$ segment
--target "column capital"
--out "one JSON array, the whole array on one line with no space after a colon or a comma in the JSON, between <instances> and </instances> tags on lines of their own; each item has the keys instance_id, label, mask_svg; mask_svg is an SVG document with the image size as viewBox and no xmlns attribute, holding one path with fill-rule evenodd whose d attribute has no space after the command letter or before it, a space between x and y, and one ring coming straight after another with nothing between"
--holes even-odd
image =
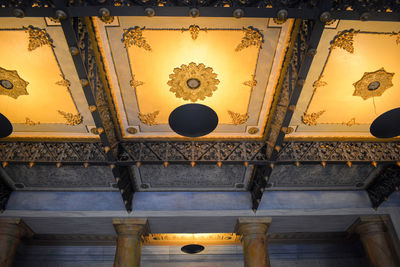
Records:
<instances>
[{"instance_id":1,"label":"column capital","mask_svg":"<svg viewBox=\"0 0 400 267\"><path fill-rule=\"evenodd\" d=\"M242 218L238 218L237 223L235 228L235 232L240 235L259 234L266 234L270 225L272 221L272 218L268 217L246 217Z\"/></svg>"},{"instance_id":2,"label":"column capital","mask_svg":"<svg viewBox=\"0 0 400 267\"><path fill-rule=\"evenodd\" d=\"M147 218L116 218L118 219L113 219L112 221L117 233L120 237L122 235L129 236L127 235L138 236L147 235L150 231L150 229Z\"/></svg>"},{"instance_id":3,"label":"column capital","mask_svg":"<svg viewBox=\"0 0 400 267\"><path fill-rule=\"evenodd\" d=\"M21 218L0 218L0 235L5 235L12 236L18 239L22 237L32 237L34 233L33 232L23 221Z\"/></svg>"},{"instance_id":4,"label":"column capital","mask_svg":"<svg viewBox=\"0 0 400 267\"><path fill-rule=\"evenodd\" d=\"M364 236L377 233L381 233L386 232L385 218L380 216L363 216L365 217L360 217L352 224L348 230L348 233L353 234L359 234L360 236Z\"/></svg>"}]
</instances>

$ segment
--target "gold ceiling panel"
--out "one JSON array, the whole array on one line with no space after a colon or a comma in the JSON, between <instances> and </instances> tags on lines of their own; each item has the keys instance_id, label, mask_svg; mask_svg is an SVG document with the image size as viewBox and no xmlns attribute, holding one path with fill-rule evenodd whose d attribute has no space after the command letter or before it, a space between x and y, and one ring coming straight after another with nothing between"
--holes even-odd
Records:
<instances>
[{"instance_id":1,"label":"gold ceiling panel","mask_svg":"<svg viewBox=\"0 0 400 267\"><path fill-rule=\"evenodd\" d=\"M91 137L97 137L88 132L87 125L94 125L83 94L78 78L74 69L71 57L60 25L49 27L43 18L29 19L0 19L0 100L1 112L10 120L14 127L14 131L11 137L57 138L62 137L80 138Z\"/></svg>"},{"instance_id":2,"label":"gold ceiling panel","mask_svg":"<svg viewBox=\"0 0 400 267\"><path fill-rule=\"evenodd\" d=\"M285 136L292 139L301 138L372 138L369 132L369 126L377 116L389 110L400 106L400 57L400 46L396 38L400 29L400 23L386 22L378 22L340 21L336 27L326 27L318 47L317 52L311 67L290 125L295 131Z\"/></svg>"},{"instance_id":3,"label":"gold ceiling panel","mask_svg":"<svg viewBox=\"0 0 400 267\"><path fill-rule=\"evenodd\" d=\"M145 237L145 245L185 245L190 244L213 245L233 245L240 244L240 236L233 233L208 233L204 234L150 234Z\"/></svg>"},{"instance_id":4,"label":"gold ceiling panel","mask_svg":"<svg viewBox=\"0 0 400 267\"><path fill-rule=\"evenodd\" d=\"M292 21L279 25L270 26L267 19L202 18L120 17L107 25L94 17L97 35L101 41L103 54L122 131L125 138L173 138L180 137L169 128L168 119L171 112L176 108L182 105L195 102L209 106L217 113L220 120L216 130L205 138L258 138L262 136L283 58L288 42Z\"/></svg>"}]
</instances>

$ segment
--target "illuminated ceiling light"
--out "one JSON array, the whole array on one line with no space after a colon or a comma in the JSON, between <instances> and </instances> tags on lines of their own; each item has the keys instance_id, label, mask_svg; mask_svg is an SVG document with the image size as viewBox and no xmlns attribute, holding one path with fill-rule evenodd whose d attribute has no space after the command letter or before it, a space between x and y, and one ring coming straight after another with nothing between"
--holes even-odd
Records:
<instances>
[{"instance_id":1,"label":"illuminated ceiling light","mask_svg":"<svg viewBox=\"0 0 400 267\"><path fill-rule=\"evenodd\" d=\"M190 245L186 245L181 248L181 251L188 254L195 254L200 252L204 250L204 246L196 244L188 244Z\"/></svg>"},{"instance_id":2,"label":"illuminated ceiling light","mask_svg":"<svg viewBox=\"0 0 400 267\"><path fill-rule=\"evenodd\" d=\"M0 138L4 138L12 134L13 128L11 122L2 114L0 112Z\"/></svg>"},{"instance_id":3,"label":"illuminated ceiling light","mask_svg":"<svg viewBox=\"0 0 400 267\"><path fill-rule=\"evenodd\" d=\"M214 110L207 106L200 104L185 104L177 108L170 114L169 119L169 124L172 130L180 135L188 137L198 137L206 135L210 133L217 127L218 123L218 117ZM194 86L196 81L192 81Z\"/></svg>"},{"instance_id":4,"label":"illuminated ceiling light","mask_svg":"<svg viewBox=\"0 0 400 267\"><path fill-rule=\"evenodd\" d=\"M372 135L378 138L392 138L400 135L400 108L395 108L384 113L377 117L373 122L370 127L370 131Z\"/></svg>"}]
</instances>

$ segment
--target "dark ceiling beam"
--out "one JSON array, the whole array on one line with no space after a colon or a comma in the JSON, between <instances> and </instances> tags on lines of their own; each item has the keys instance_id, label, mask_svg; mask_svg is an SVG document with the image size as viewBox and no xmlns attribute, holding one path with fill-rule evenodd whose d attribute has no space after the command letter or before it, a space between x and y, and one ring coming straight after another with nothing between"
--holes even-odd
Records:
<instances>
[{"instance_id":1,"label":"dark ceiling beam","mask_svg":"<svg viewBox=\"0 0 400 267\"><path fill-rule=\"evenodd\" d=\"M310 19L314 20L319 19L322 13L329 11L333 19L357 20L361 19L365 20L396 21L400 21L400 10L398 1L380 0L375 1L361 0L346 1L340 0L333 0L285 1L275 0L243 1L239 0L227 1L187 1L183 0L173 1L163 0L135 1L131 0L117 1L87 1L60 1L65 5L61 8L70 17L75 17L98 16L101 8L107 8L111 16L143 16L147 15L145 11L148 8L152 8L157 16L189 16L189 11L192 7L198 9L201 17L233 17L234 11L240 9L244 11L242 16L256 18L277 17L279 11L286 10L285 15L288 18L293 18ZM20 1L4 0L0 9L0 16L7 17L12 17L21 12L28 17L51 17L55 16L56 8L53 1L47 0L34 0ZM320 5L323 1L327 5Z\"/></svg>"},{"instance_id":2,"label":"dark ceiling beam","mask_svg":"<svg viewBox=\"0 0 400 267\"><path fill-rule=\"evenodd\" d=\"M373 181L366 190L369 196L372 203L373 208L377 209L383 202L388 200L391 194L396 191L399 191L400 187L400 166L390 165L383 168L378 174Z\"/></svg>"}]
</instances>

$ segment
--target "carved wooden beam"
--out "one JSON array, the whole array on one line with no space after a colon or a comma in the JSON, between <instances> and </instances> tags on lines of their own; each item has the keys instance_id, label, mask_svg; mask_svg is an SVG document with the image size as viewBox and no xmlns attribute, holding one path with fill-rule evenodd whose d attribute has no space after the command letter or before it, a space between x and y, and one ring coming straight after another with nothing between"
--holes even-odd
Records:
<instances>
[{"instance_id":1,"label":"carved wooden beam","mask_svg":"<svg viewBox=\"0 0 400 267\"><path fill-rule=\"evenodd\" d=\"M367 191L369 196L372 203L373 208L377 209L384 201L388 200L389 196L395 191L398 191L400 187L400 167L395 165L390 165L385 167L379 172L377 176L369 186L368 185Z\"/></svg>"}]
</instances>

